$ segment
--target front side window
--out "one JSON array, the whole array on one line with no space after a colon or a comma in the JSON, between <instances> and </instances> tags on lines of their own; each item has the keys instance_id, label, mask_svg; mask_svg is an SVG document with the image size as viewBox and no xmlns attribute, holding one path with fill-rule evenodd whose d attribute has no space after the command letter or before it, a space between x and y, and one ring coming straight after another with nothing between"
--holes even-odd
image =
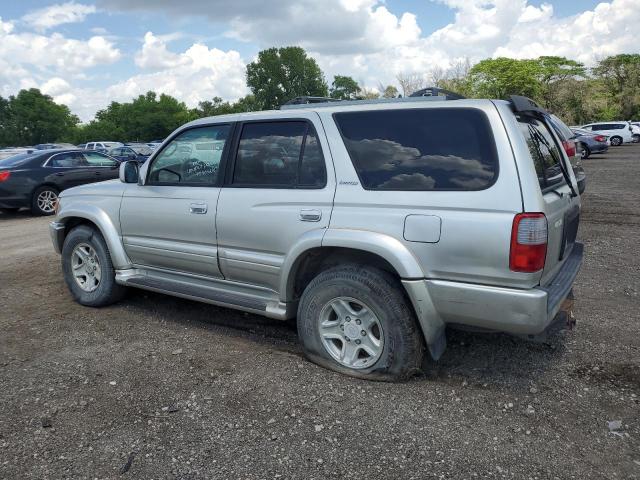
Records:
<instances>
[{"instance_id":1,"label":"front side window","mask_svg":"<svg viewBox=\"0 0 640 480\"><path fill-rule=\"evenodd\" d=\"M149 169L148 182L152 184L163 184L208 185L217 183L221 159L230 131L230 125L216 125L194 128L184 131L171 141L156 157Z\"/></svg>"},{"instance_id":2,"label":"front side window","mask_svg":"<svg viewBox=\"0 0 640 480\"><path fill-rule=\"evenodd\" d=\"M486 115L478 109L439 108L435 109L413 109L368 111L336 113L334 117L341 133L347 150L364 188L374 190L426 191L449 190L478 190L487 188L495 182L498 172L498 159L493 135Z\"/></svg>"},{"instance_id":3,"label":"front side window","mask_svg":"<svg viewBox=\"0 0 640 480\"><path fill-rule=\"evenodd\" d=\"M285 122L262 122L248 123L243 126L238 146L232 181L233 185L272 188L322 188L326 183L326 173L324 160L317 136L313 128L306 121L287 121Z\"/></svg>"},{"instance_id":4,"label":"front side window","mask_svg":"<svg viewBox=\"0 0 640 480\"><path fill-rule=\"evenodd\" d=\"M113 167L119 164L114 160L105 155L95 152L88 152L80 154L84 157L86 162L89 166L108 167Z\"/></svg>"}]
</instances>

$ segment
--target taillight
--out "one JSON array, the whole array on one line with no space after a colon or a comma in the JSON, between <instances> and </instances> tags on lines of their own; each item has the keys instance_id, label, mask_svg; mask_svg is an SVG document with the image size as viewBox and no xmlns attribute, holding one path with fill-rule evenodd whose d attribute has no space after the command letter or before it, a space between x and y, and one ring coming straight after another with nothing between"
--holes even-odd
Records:
<instances>
[{"instance_id":1,"label":"taillight","mask_svg":"<svg viewBox=\"0 0 640 480\"><path fill-rule=\"evenodd\" d=\"M562 142L562 144L567 155L570 158L576 155L576 143L572 140L566 140Z\"/></svg>"},{"instance_id":2,"label":"taillight","mask_svg":"<svg viewBox=\"0 0 640 480\"><path fill-rule=\"evenodd\" d=\"M0 171L0 182L2 182L8 180L10 176L10 171L6 171Z\"/></svg>"},{"instance_id":3,"label":"taillight","mask_svg":"<svg viewBox=\"0 0 640 480\"><path fill-rule=\"evenodd\" d=\"M597 135L594 137L595 141L600 142L604 142L606 141L606 137L602 135Z\"/></svg>"},{"instance_id":4,"label":"taillight","mask_svg":"<svg viewBox=\"0 0 640 480\"><path fill-rule=\"evenodd\" d=\"M543 269L545 263L547 246L547 221L544 213L522 213L516 215L513 220L510 253L510 270L518 272L536 272Z\"/></svg>"}]
</instances>

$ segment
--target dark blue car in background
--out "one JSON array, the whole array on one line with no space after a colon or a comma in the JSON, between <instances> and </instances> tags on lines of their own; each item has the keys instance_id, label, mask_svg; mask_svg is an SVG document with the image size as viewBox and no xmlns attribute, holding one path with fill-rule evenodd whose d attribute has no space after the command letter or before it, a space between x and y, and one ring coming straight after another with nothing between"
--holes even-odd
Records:
<instances>
[{"instance_id":1,"label":"dark blue car in background","mask_svg":"<svg viewBox=\"0 0 640 480\"><path fill-rule=\"evenodd\" d=\"M108 154L120 161L127 161L134 160L141 164L147 160L153 151L147 144L130 144L118 147L109 150Z\"/></svg>"}]
</instances>

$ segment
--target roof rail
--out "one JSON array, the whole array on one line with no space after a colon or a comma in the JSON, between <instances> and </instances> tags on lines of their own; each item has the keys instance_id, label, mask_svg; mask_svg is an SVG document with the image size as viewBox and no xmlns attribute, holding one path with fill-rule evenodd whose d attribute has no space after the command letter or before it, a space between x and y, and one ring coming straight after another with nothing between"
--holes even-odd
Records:
<instances>
[{"instance_id":1,"label":"roof rail","mask_svg":"<svg viewBox=\"0 0 640 480\"><path fill-rule=\"evenodd\" d=\"M338 106L363 105L372 104L405 103L412 103L428 101L442 101L449 100L444 96L426 96L424 97L387 98L355 100L339 100L331 99L334 101L326 102L299 104L292 104L288 103L281 106L281 110L312 108L320 108Z\"/></svg>"},{"instance_id":2,"label":"roof rail","mask_svg":"<svg viewBox=\"0 0 640 480\"><path fill-rule=\"evenodd\" d=\"M436 87L427 87L413 93L408 97L431 97L438 96L445 97L446 100L452 100L465 99L466 97L454 92L444 89Z\"/></svg>"},{"instance_id":3,"label":"roof rail","mask_svg":"<svg viewBox=\"0 0 640 480\"><path fill-rule=\"evenodd\" d=\"M284 105L295 105L310 104L330 102L336 102L341 100L335 98L318 96L299 96L287 101Z\"/></svg>"}]
</instances>

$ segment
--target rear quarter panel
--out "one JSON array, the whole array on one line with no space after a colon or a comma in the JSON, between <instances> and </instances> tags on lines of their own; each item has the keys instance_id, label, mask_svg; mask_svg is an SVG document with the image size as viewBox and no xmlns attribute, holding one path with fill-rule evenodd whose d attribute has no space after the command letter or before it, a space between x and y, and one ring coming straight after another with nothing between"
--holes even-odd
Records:
<instances>
[{"instance_id":1,"label":"rear quarter panel","mask_svg":"<svg viewBox=\"0 0 640 480\"><path fill-rule=\"evenodd\" d=\"M497 181L487 189L479 191L385 191L365 190L360 184L359 179L331 113L320 112L334 158L337 180L335 202L329 229L356 229L383 233L400 241L412 254L421 267L424 278L442 279L474 283L520 287L529 287L538 283L540 276L509 271L510 236L513 217L523 209L518 173L509 138L497 109L491 101L465 101L454 106L478 108L486 114L491 124L499 158L499 173ZM405 240L403 235L405 220L409 215L429 215L441 218L439 241L432 243ZM408 105L403 108L441 108L441 102Z\"/></svg>"}]
</instances>

